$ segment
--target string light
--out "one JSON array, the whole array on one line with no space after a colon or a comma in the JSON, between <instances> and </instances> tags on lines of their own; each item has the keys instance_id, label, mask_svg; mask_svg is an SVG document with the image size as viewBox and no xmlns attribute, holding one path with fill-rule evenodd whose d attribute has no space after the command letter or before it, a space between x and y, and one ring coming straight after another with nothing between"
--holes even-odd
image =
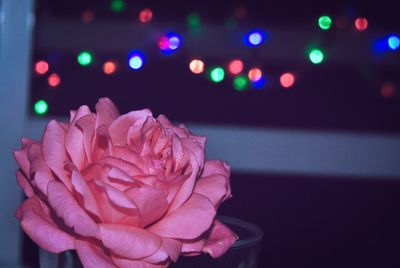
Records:
<instances>
[{"instance_id":1,"label":"string light","mask_svg":"<svg viewBox=\"0 0 400 268\"><path fill-rule=\"evenodd\" d=\"M248 73L248 78L251 80L249 81L255 82L261 79L262 77L262 73L261 69L255 67L255 68L250 69Z\"/></svg>"},{"instance_id":2,"label":"string light","mask_svg":"<svg viewBox=\"0 0 400 268\"><path fill-rule=\"evenodd\" d=\"M360 17L355 20L355 26L358 31L363 31L367 29L368 25L368 21L367 19L363 17Z\"/></svg>"},{"instance_id":3,"label":"string light","mask_svg":"<svg viewBox=\"0 0 400 268\"><path fill-rule=\"evenodd\" d=\"M181 43L181 39L179 35L175 33L169 33L164 36L160 37L158 41L158 45L159 47L162 51L163 52L167 54L176 50L180 47Z\"/></svg>"},{"instance_id":4,"label":"string light","mask_svg":"<svg viewBox=\"0 0 400 268\"><path fill-rule=\"evenodd\" d=\"M198 59L195 59L190 62L189 67L192 72L196 74L200 74L204 72L204 66L205 66L204 62Z\"/></svg>"},{"instance_id":5,"label":"string light","mask_svg":"<svg viewBox=\"0 0 400 268\"><path fill-rule=\"evenodd\" d=\"M295 77L292 73L288 72L283 74L280 76L280 82L281 86L285 88L289 88L292 87L295 81Z\"/></svg>"},{"instance_id":6,"label":"string light","mask_svg":"<svg viewBox=\"0 0 400 268\"><path fill-rule=\"evenodd\" d=\"M222 67L216 66L212 68L211 67L209 75L212 82L218 83L222 81L224 79L225 75L224 69Z\"/></svg>"},{"instance_id":7,"label":"string light","mask_svg":"<svg viewBox=\"0 0 400 268\"><path fill-rule=\"evenodd\" d=\"M48 83L51 87L55 87L59 86L60 82L61 84L61 79L59 75L55 73L51 74L48 78Z\"/></svg>"},{"instance_id":8,"label":"string light","mask_svg":"<svg viewBox=\"0 0 400 268\"><path fill-rule=\"evenodd\" d=\"M49 69L49 66L47 62L43 60L36 62L35 67L35 69L34 67L36 73L40 75L42 75L46 74Z\"/></svg>"},{"instance_id":9,"label":"string light","mask_svg":"<svg viewBox=\"0 0 400 268\"><path fill-rule=\"evenodd\" d=\"M38 100L34 105L34 112L39 115L45 115L43 114L47 113L48 109L48 105L46 101L42 100Z\"/></svg>"},{"instance_id":10,"label":"string light","mask_svg":"<svg viewBox=\"0 0 400 268\"><path fill-rule=\"evenodd\" d=\"M249 83L247 77L243 75L237 75L233 80L233 86L237 91L241 91L246 89Z\"/></svg>"},{"instance_id":11,"label":"string light","mask_svg":"<svg viewBox=\"0 0 400 268\"><path fill-rule=\"evenodd\" d=\"M235 59L231 61L230 62L228 65L228 70L232 75L236 75L242 72L244 66L243 62L239 59Z\"/></svg>"},{"instance_id":12,"label":"string light","mask_svg":"<svg viewBox=\"0 0 400 268\"><path fill-rule=\"evenodd\" d=\"M110 75L116 72L117 70L117 65L115 61L106 61L103 65L103 72L108 75Z\"/></svg>"},{"instance_id":13,"label":"string light","mask_svg":"<svg viewBox=\"0 0 400 268\"><path fill-rule=\"evenodd\" d=\"M153 14L152 10L148 8L144 9L139 13L139 20L143 23L148 23L152 20Z\"/></svg>"},{"instance_id":14,"label":"string light","mask_svg":"<svg viewBox=\"0 0 400 268\"><path fill-rule=\"evenodd\" d=\"M144 56L141 52L137 51L132 51L128 56L128 64L131 69L136 70L141 69L144 64Z\"/></svg>"},{"instance_id":15,"label":"string light","mask_svg":"<svg viewBox=\"0 0 400 268\"><path fill-rule=\"evenodd\" d=\"M324 15L324 16L319 17L318 22L319 27L324 30L327 30L331 28L332 20L329 16Z\"/></svg>"},{"instance_id":16,"label":"string light","mask_svg":"<svg viewBox=\"0 0 400 268\"><path fill-rule=\"evenodd\" d=\"M394 35L390 35L387 40L388 45L391 50L397 50L399 48L400 44L400 38L398 36Z\"/></svg>"},{"instance_id":17,"label":"string light","mask_svg":"<svg viewBox=\"0 0 400 268\"><path fill-rule=\"evenodd\" d=\"M264 40L264 34L260 31L253 31L249 33L248 32L246 39L246 44L250 46L259 46Z\"/></svg>"},{"instance_id":18,"label":"string light","mask_svg":"<svg viewBox=\"0 0 400 268\"><path fill-rule=\"evenodd\" d=\"M312 49L309 54L309 58L312 63L317 64L321 63L324 59L324 54L321 50L317 49Z\"/></svg>"},{"instance_id":19,"label":"string light","mask_svg":"<svg viewBox=\"0 0 400 268\"><path fill-rule=\"evenodd\" d=\"M83 51L78 54L77 59L78 63L82 66L86 66L90 65L93 61L93 55L89 52L87 51Z\"/></svg>"}]
</instances>

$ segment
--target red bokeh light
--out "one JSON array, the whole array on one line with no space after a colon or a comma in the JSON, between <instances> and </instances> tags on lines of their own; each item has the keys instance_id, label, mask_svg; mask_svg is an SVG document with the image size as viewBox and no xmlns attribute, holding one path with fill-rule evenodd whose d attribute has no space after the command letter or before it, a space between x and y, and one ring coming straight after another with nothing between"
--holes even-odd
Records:
<instances>
[{"instance_id":1,"label":"red bokeh light","mask_svg":"<svg viewBox=\"0 0 400 268\"><path fill-rule=\"evenodd\" d=\"M40 61L38 61L35 65L35 72L40 75L46 74L49 69L49 66L47 62L42 60Z\"/></svg>"},{"instance_id":2,"label":"red bokeh light","mask_svg":"<svg viewBox=\"0 0 400 268\"><path fill-rule=\"evenodd\" d=\"M55 87L59 86L60 82L61 84L61 79L59 75L54 73L52 74L48 77L48 83L51 87Z\"/></svg>"},{"instance_id":3,"label":"red bokeh light","mask_svg":"<svg viewBox=\"0 0 400 268\"><path fill-rule=\"evenodd\" d=\"M103 72L108 75L110 75L116 72L117 68L117 64L113 61L106 61L103 65Z\"/></svg>"},{"instance_id":4,"label":"red bokeh light","mask_svg":"<svg viewBox=\"0 0 400 268\"><path fill-rule=\"evenodd\" d=\"M258 68L255 67L255 68L250 69L248 73L248 77L250 81L255 82L259 81L262 77L262 71Z\"/></svg>"},{"instance_id":5,"label":"red bokeh light","mask_svg":"<svg viewBox=\"0 0 400 268\"><path fill-rule=\"evenodd\" d=\"M242 61L238 59L233 59L228 65L228 70L231 74L236 75L242 72L244 65Z\"/></svg>"},{"instance_id":6,"label":"red bokeh light","mask_svg":"<svg viewBox=\"0 0 400 268\"><path fill-rule=\"evenodd\" d=\"M151 9L147 8L145 9L143 9L139 14L139 20L143 23L147 23L151 21L153 16L153 13Z\"/></svg>"},{"instance_id":7,"label":"red bokeh light","mask_svg":"<svg viewBox=\"0 0 400 268\"><path fill-rule=\"evenodd\" d=\"M366 18L360 17L355 20L355 26L357 30L362 31L367 29L368 25L368 20Z\"/></svg>"},{"instance_id":8,"label":"red bokeh light","mask_svg":"<svg viewBox=\"0 0 400 268\"><path fill-rule=\"evenodd\" d=\"M287 72L287 73L282 74L280 78L280 82L282 87L286 88L290 88L294 84L295 80L295 76L291 73Z\"/></svg>"}]
</instances>

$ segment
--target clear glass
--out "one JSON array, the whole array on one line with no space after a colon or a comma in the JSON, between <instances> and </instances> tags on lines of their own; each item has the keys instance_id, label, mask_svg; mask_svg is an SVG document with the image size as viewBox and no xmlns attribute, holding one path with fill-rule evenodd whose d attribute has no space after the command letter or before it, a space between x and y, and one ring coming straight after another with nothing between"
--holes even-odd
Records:
<instances>
[{"instance_id":1,"label":"clear glass","mask_svg":"<svg viewBox=\"0 0 400 268\"><path fill-rule=\"evenodd\" d=\"M258 259L263 233L260 228L253 224L239 219L226 216L217 216L218 219L234 231L239 237L239 238L234 244L224 255L219 258L215 259L206 254L202 254L198 256L185 257L181 256L176 263L171 264L169 268L254 268L258 268ZM75 251L68 251L58 254L53 254L41 249L39 251L39 258L40 268L75 268L82 267Z\"/></svg>"}]
</instances>

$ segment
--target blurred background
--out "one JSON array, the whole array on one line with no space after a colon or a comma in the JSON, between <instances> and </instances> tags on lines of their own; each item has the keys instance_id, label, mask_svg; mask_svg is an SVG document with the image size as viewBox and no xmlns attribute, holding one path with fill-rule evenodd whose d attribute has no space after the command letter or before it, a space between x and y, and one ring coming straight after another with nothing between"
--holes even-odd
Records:
<instances>
[{"instance_id":1,"label":"blurred background","mask_svg":"<svg viewBox=\"0 0 400 268\"><path fill-rule=\"evenodd\" d=\"M17 167L11 153L18 148L21 136L40 139L45 125L50 119L68 120L69 111L85 104L93 108L99 97L110 97L123 113L140 108L150 108L155 115L164 114L175 123L184 123L196 134L207 135L207 159L225 159L232 168L233 198L221 206L220 213L252 222L264 230L264 236L258 267L400 267L399 251L400 165L400 34L399 12L394 2L332 1L189 1L89 0L85 1L23 0L0 0L0 117L2 128L0 139L1 152L0 177L0 267L37 267L37 248L20 230L13 214L23 197L15 182L14 172Z\"/></svg>"}]
</instances>

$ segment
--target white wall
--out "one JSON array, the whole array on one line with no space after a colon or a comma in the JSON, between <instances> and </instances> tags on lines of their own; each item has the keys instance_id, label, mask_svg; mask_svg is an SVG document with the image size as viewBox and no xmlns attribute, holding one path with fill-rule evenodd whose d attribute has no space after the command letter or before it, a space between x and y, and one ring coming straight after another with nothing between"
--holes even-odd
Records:
<instances>
[{"instance_id":1,"label":"white wall","mask_svg":"<svg viewBox=\"0 0 400 268\"><path fill-rule=\"evenodd\" d=\"M17 167L15 161L12 156L12 149L19 148L19 139L24 133L24 124L26 120L26 110L29 66L32 23L32 0L2 0L0 3L0 127L0 234L0 267L17 267L19 259L20 234L18 221L14 217L14 212L21 201L22 196L17 186L14 173Z\"/></svg>"}]
</instances>

